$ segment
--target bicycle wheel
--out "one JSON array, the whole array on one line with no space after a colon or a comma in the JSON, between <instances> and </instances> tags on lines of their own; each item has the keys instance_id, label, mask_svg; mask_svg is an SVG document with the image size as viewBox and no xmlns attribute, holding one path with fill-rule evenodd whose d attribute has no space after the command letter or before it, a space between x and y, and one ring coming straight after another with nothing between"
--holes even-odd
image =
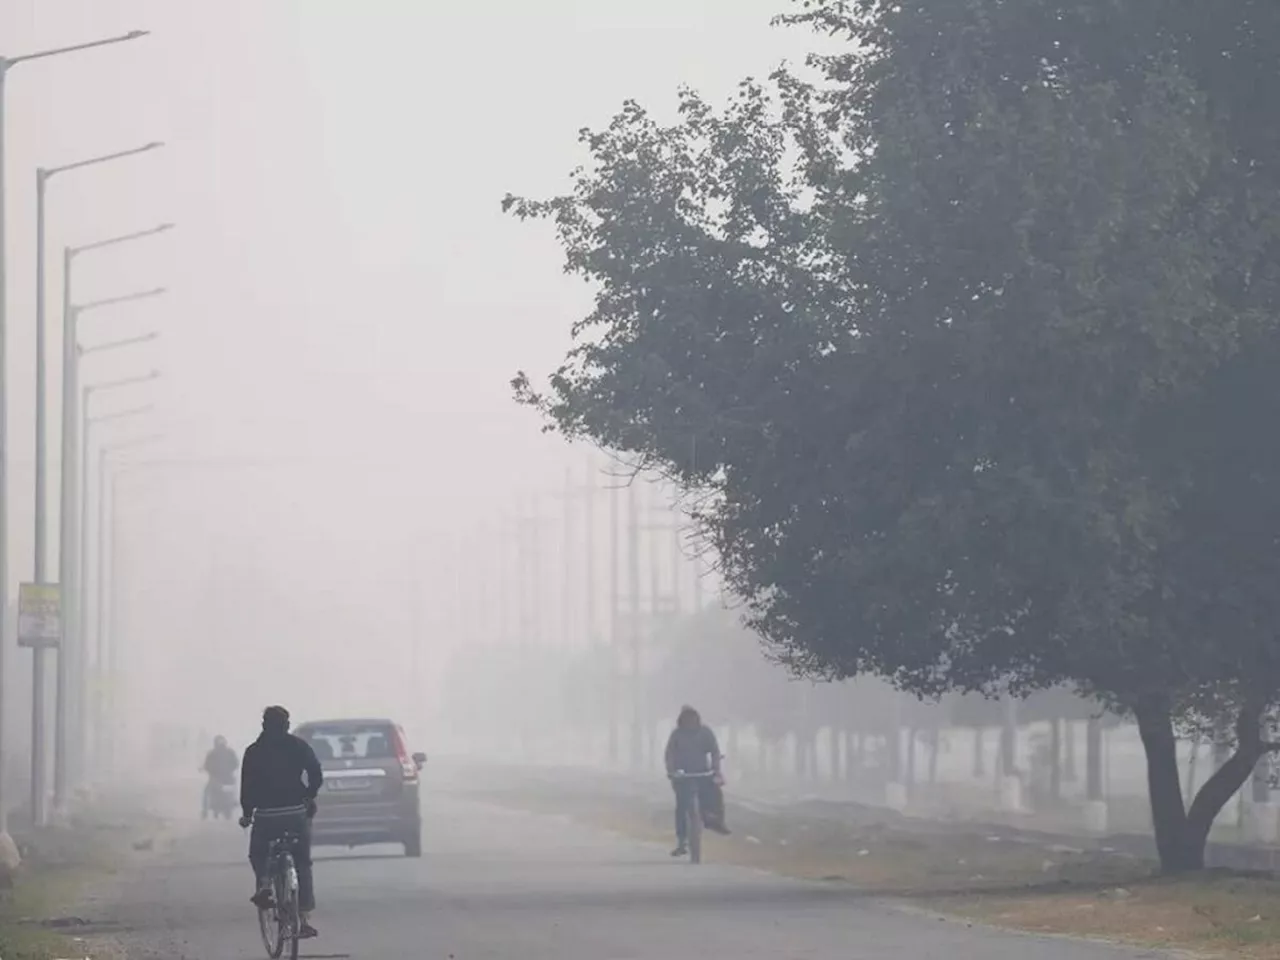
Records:
<instances>
[{"instance_id":1,"label":"bicycle wheel","mask_svg":"<svg viewBox=\"0 0 1280 960\"><path fill-rule=\"evenodd\" d=\"M286 857L282 864L282 881L283 895L280 901L282 905L280 916L281 938L290 945L290 960L298 960L301 924L300 917L299 889L296 869L291 855Z\"/></svg>"},{"instance_id":2,"label":"bicycle wheel","mask_svg":"<svg viewBox=\"0 0 1280 960\"><path fill-rule=\"evenodd\" d=\"M298 960L300 945L300 920L298 891L295 886L290 892L286 913L287 919L287 939L290 949L289 956L291 960Z\"/></svg>"},{"instance_id":3,"label":"bicycle wheel","mask_svg":"<svg viewBox=\"0 0 1280 960\"><path fill-rule=\"evenodd\" d=\"M282 928L277 917L277 907L264 909L259 908L258 912L260 929L263 943L270 960L276 960L282 955L284 943L282 935Z\"/></svg>"},{"instance_id":4,"label":"bicycle wheel","mask_svg":"<svg viewBox=\"0 0 1280 960\"><path fill-rule=\"evenodd\" d=\"M700 798L695 790L689 806L688 840L690 863L698 865L701 861L701 844L703 827Z\"/></svg>"}]
</instances>

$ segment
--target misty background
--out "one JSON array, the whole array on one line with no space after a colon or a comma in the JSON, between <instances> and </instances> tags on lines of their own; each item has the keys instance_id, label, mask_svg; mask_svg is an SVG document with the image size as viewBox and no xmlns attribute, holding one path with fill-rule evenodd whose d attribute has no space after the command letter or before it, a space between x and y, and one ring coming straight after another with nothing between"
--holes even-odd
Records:
<instances>
[{"instance_id":1,"label":"misty background","mask_svg":"<svg viewBox=\"0 0 1280 960\"><path fill-rule=\"evenodd\" d=\"M309 0L8 0L0 6L0 49L11 55L145 28L155 32L140 42L16 68L8 80L10 597L32 576L34 453L35 170L163 139L166 149L53 180L47 207L51 358L59 357L60 249L173 220L175 232L85 257L75 276L74 302L166 285L165 298L94 313L80 326L84 345L159 330L159 342L84 361L84 383L161 370L160 381L96 397L94 414L154 402L155 414L95 429L96 441L164 433L162 441L122 454L110 490L117 506L108 619L123 671L121 731L131 757L155 756L158 738L195 767L214 732L244 748L266 703L285 703L297 719L360 714L389 716L405 725L415 749L655 767L663 733L680 703L693 700L721 733L731 777L834 785L858 773L876 803L886 783L941 784L940 804L996 805L1008 765L1025 773L1031 794L1131 794L1137 820L1146 818L1140 744L1130 727L1088 722L1097 708L1050 697L1016 715L1000 704L923 707L871 680L825 688L791 681L738 626L667 488L625 474L603 455L544 434L537 415L513 403L509 379L519 368L547 372L565 356L570 324L587 312L592 290L561 274L562 252L548 226L519 224L500 212L502 195L553 196L585 158L576 131L605 124L629 97L670 120L682 83L719 102L747 75L760 76L814 48L809 33L770 27L778 0L548 0L535 4ZM16 786L28 782L31 654L10 644L4 652L6 769ZM1208 744L1181 745L1188 784L1214 765ZM58 364L50 363L49 422L59 418ZM49 476L51 504L59 481L56 458Z\"/></svg>"},{"instance_id":2,"label":"misty background","mask_svg":"<svg viewBox=\"0 0 1280 960\"><path fill-rule=\"evenodd\" d=\"M120 456L132 466L120 476L114 622L137 747L155 720L226 732L239 745L254 732L262 704L283 701L298 715L368 712L397 715L428 746L451 652L483 640L476 604L493 601L513 549L512 517L555 516L568 467L585 483L588 456L540 433L536 416L513 405L507 381L519 366L548 370L566 349L567 320L581 314L591 292L558 276L559 253L550 232L518 227L499 212L504 191L555 192L578 161L576 130L606 121L625 97L668 108L679 82L721 97L746 73L764 73L806 40L768 26L777 4L765 0L468 4L302 0L9 0L0 7L3 51L14 54L145 28L155 35L136 43L15 67L8 82L10 501L11 596L32 571L35 169L163 139L165 150L51 180L47 218L52 358L57 359L61 248L174 220L172 234L85 257L76 272L74 302L165 284L167 297L86 315L80 330L85 345L158 329L158 343L84 361L84 383L160 369L162 380L96 397L94 413L154 402L155 415L96 429L98 440L164 432L164 441ZM9 763L18 763L29 738L29 651L6 650ZM545 645L586 643L548 625L534 628ZM59 417L58 365L51 361L49 422ZM536 548L552 556L564 543L547 535Z\"/></svg>"}]
</instances>

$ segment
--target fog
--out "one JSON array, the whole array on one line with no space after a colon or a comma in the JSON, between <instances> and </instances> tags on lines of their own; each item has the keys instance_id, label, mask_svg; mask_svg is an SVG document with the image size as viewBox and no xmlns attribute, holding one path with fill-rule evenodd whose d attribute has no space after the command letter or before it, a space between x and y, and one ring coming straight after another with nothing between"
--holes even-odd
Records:
<instances>
[{"instance_id":1,"label":"fog","mask_svg":"<svg viewBox=\"0 0 1280 960\"><path fill-rule=\"evenodd\" d=\"M508 190L543 196L564 188L579 161L578 128L605 124L626 97L669 112L681 83L719 99L743 78L804 55L811 38L769 27L775 0L481 4L129 0L25 0L0 7L5 50L16 54L149 28L147 39L15 67L8 81L10 594L33 575L35 170L163 140L164 149L53 178L48 203L50 505L58 504L60 250L172 221L175 231L77 259L73 303L165 286L164 297L89 313L79 327L84 346L159 331L158 341L83 359L85 384L159 370L160 380L95 395L91 417L151 404L153 412L92 427L88 506L88 633L117 678L109 725L122 771L139 762L195 763L214 732L240 747L255 735L262 706L282 702L298 717L391 716L423 751L654 769L676 708L696 702L742 776L837 781L859 768L870 786L936 780L952 795L991 794L1008 764L1028 772L1056 728L1059 757L1085 753L1086 704L1032 708L1002 748L982 731L1018 725L996 705L975 720L952 702L926 708L868 681L823 688L791 681L745 630L669 489L592 450L569 446L513 402L509 379L520 368L543 373L556 365L592 292L565 278L553 233L503 216L498 201ZM6 649L5 770L17 786L29 773L31 652ZM105 499L99 498L98 451L105 445L146 439L110 455ZM1114 739L1120 780L1137 769L1123 732ZM56 570L57 509L48 530ZM98 591L97 557L109 572Z\"/></svg>"},{"instance_id":2,"label":"fog","mask_svg":"<svg viewBox=\"0 0 1280 960\"><path fill-rule=\"evenodd\" d=\"M35 170L164 140L163 150L54 177L47 192L50 562L57 567L62 249L173 221L173 232L78 257L71 298L75 304L164 285L166 296L86 314L79 327L84 346L159 331L158 341L83 359L84 384L161 371L157 382L96 394L91 417L149 404L154 412L93 427L88 514L90 557L97 557L97 451L102 444L161 435L111 457L104 617L120 677L116 715L121 746L141 756L163 726L197 739L219 730L243 745L265 703L284 702L298 717L358 713L395 716L426 750L446 737L445 685L456 702L475 678L458 680L458 652L580 649L621 636L608 577L608 499L620 485L608 462L543 434L535 416L513 404L508 380L517 369L551 370L591 292L562 277L554 236L501 215L504 192L554 193L579 161L577 129L604 122L628 96L668 110L682 82L721 97L742 77L803 53L807 40L768 26L777 4L763 0L494 4L229 0L12 0L0 7L3 50L9 56L147 29L147 39L14 66L7 83L9 494L10 598L33 573L34 432ZM6 648L6 770L24 779L30 740L30 651ZM674 552L675 534L665 534L661 578L684 583L683 608L715 598L714 578ZM595 485L593 546L583 505L572 500L566 544L566 471L573 486ZM530 721L509 700L484 705L514 726ZM521 518L541 521L517 557ZM638 602L643 613L656 576L645 572ZM674 523L660 495L645 513Z\"/></svg>"}]
</instances>

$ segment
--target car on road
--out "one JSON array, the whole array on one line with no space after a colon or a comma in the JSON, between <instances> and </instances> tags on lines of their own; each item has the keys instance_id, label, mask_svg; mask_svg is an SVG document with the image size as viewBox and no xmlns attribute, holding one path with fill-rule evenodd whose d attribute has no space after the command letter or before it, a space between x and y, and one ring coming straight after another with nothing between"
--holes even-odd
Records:
<instances>
[{"instance_id":1,"label":"car on road","mask_svg":"<svg viewBox=\"0 0 1280 960\"><path fill-rule=\"evenodd\" d=\"M305 722L293 731L312 746L323 768L324 782L318 801L318 812L312 824L312 844L320 846L356 846L384 843L402 844L406 857L421 857L420 773L427 759L424 753L410 753L403 728L389 719L338 719Z\"/></svg>"}]
</instances>

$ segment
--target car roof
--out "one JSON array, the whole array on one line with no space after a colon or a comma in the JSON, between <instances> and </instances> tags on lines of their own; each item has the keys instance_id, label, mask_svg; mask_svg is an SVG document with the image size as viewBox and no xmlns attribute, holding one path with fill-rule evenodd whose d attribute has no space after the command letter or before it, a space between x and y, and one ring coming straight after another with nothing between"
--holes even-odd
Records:
<instances>
[{"instance_id":1,"label":"car roof","mask_svg":"<svg viewBox=\"0 0 1280 960\"><path fill-rule=\"evenodd\" d=\"M309 720L298 725L294 731L314 727L368 726L382 725L386 726L399 727L394 721L386 718L335 718L333 719Z\"/></svg>"}]
</instances>

